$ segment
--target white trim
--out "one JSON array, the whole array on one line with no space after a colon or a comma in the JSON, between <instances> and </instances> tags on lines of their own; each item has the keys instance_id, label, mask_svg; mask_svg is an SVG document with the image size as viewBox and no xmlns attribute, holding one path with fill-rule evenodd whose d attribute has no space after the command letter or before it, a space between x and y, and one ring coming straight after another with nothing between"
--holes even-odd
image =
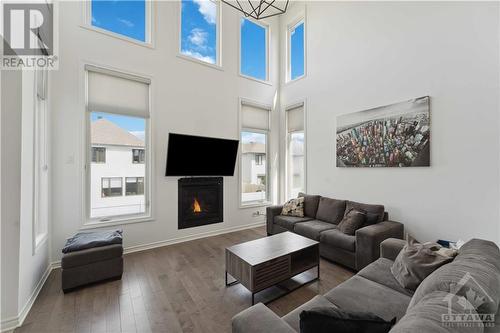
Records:
<instances>
[{"instance_id":1,"label":"white trim","mask_svg":"<svg viewBox=\"0 0 500 333\"><path fill-rule=\"evenodd\" d=\"M54 264L49 264L41 278L27 301L19 313L16 317L12 317L4 320L0 323L0 332L7 332L21 326L36 300L42 288L54 267Z\"/></svg>"},{"instance_id":2,"label":"white trim","mask_svg":"<svg viewBox=\"0 0 500 333\"><path fill-rule=\"evenodd\" d=\"M254 207L261 207L271 205L272 191L270 181L271 177L270 156L270 140L272 131L272 117L271 117L273 108L271 104L266 104L253 100L239 97L238 114L238 135L240 142L238 152L238 196L239 208L242 209ZM262 201L254 201L246 203L242 203L242 170L241 133L244 131L248 131L265 134L266 136L266 199ZM242 105L248 105L268 111L268 126L269 130L265 131L260 129L255 129L242 127L241 119Z\"/></svg>"},{"instance_id":3,"label":"white trim","mask_svg":"<svg viewBox=\"0 0 500 333\"><path fill-rule=\"evenodd\" d=\"M285 46L286 53L285 66L285 86L306 77L307 73L307 34L306 13L304 8L304 11L297 15L286 27L286 35ZM304 74L296 78L292 79L291 76L291 31L297 28L302 22L304 25L304 65Z\"/></svg>"},{"instance_id":4,"label":"white trim","mask_svg":"<svg viewBox=\"0 0 500 333\"><path fill-rule=\"evenodd\" d=\"M259 22L255 20L250 17L245 17L241 14L239 17L238 48L238 75L243 78L252 80L254 81L272 86L272 83L270 79L270 53L271 55L270 48L270 44L271 28L269 24L263 22ZM243 74L241 71L241 46L242 48L241 41L241 19L245 19L265 29L265 36L266 58L265 60L266 62L265 66L266 70L266 76L265 81L248 75Z\"/></svg>"},{"instance_id":5,"label":"white trim","mask_svg":"<svg viewBox=\"0 0 500 333\"><path fill-rule=\"evenodd\" d=\"M80 229L89 229L133 223L145 222L154 220L153 205L154 182L152 180L152 175L154 175L154 167L155 159L153 155L153 143L151 126L154 113L153 106L153 97L154 81L152 76L119 69L109 66L83 61L81 64L81 72L83 76L83 108L84 118L82 123L84 137L82 155L82 191L83 195L82 200L82 224ZM146 153L145 170L145 200L148 211L144 214L138 214L107 217L109 221L98 222L99 218L90 219L90 183L89 179L91 165L90 132L90 113L87 108L87 98L88 84L87 73L88 69L109 72L133 80L140 80L149 83L149 118L143 118L145 122L145 148ZM113 113L119 115L121 113Z\"/></svg>"},{"instance_id":6,"label":"white trim","mask_svg":"<svg viewBox=\"0 0 500 333\"><path fill-rule=\"evenodd\" d=\"M178 0L177 21L177 34L178 38L177 45L177 57L184 60L188 60L196 63L208 66L208 67L220 70L223 70L222 61L222 7L220 1L210 0L215 4L217 8L216 13L217 17L215 25L216 25L216 56L214 64L206 62L188 55L182 53L182 0Z\"/></svg>"},{"instance_id":7,"label":"white trim","mask_svg":"<svg viewBox=\"0 0 500 333\"><path fill-rule=\"evenodd\" d=\"M88 1L83 1L81 5L82 19L80 27L87 30L95 32L124 41L140 46L152 49L155 49L154 34L156 30L155 14L156 12L155 1L145 0L145 41L141 41L127 36L92 25L91 20L91 8L92 0L86 0Z\"/></svg>"}]
</instances>

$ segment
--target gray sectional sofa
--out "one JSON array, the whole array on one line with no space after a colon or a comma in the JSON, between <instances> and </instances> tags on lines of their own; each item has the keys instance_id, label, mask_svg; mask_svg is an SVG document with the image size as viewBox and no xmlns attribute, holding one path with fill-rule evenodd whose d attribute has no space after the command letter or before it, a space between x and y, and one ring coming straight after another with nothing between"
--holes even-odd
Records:
<instances>
[{"instance_id":1,"label":"gray sectional sofa","mask_svg":"<svg viewBox=\"0 0 500 333\"><path fill-rule=\"evenodd\" d=\"M393 221L389 221L389 217L383 205L364 204L352 201L335 199L313 195L306 195L302 193L298 195L304 197L304 217L281 216L282 205L267 207L267 231L268 235L289 231L293 232L320 242L320 256L339 263L355 270L360 270L380 257L379 248L382 241L388 238L403 238L404 228L403 224ZM337 225L351 208L361 209L371 214L373 224L358 229L354 235L347 235L337 229Z\"/></svg>"},{"instance_id":2,"label":"gray sectional sofa","mask_svg":"<svg viewBox=\"0 0 500 333\"><path fill-rule=\"evenodd\" d=\"M500 253L498 247L492 242L474 239L463 245L454 261L439 268L426 278L415 291L404 289L392 275L390 269L395 258L404 245L404 241L396 239L388 239L381 243L381 258L361 270L358 274L334 288L324 295L319 295L281 318L260 302L236 315L232 321L232 333L259 333L263 332L284 333L300 332L299 314L304 310L316 307L336 307L349 311L368 311L386 320L396 317L399 322L391 329L390 333L410 333L414 332L439 333L464 332L462 333L500 332ZM453 318L478 318L477 314L487 315L476 321L449 322L450 315L460 315ZM465 313L473 316L460 317ZM493 322L487 321L493 317Z\"/></svg>"}]
</instances>

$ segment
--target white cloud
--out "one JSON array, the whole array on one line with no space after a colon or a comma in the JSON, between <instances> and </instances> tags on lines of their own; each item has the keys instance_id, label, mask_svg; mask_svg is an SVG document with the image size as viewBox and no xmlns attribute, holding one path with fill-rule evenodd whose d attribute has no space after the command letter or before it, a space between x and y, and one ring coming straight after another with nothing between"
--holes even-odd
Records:
<instances>
[{"instance_id":1,"label":"white cloud","mask_svg":"<svg viewBox=\"0 0 500 333\"><path fill-rule=\"evenodd\" d=\"M206 21L210 24L216 24L217 7L215 3L209 0L193 0L199 7L199 11L203 16Z\"/></svg>"},{"instance_id":2,"label":"white cloud","mask_svg":"<svg viewBox=\"0 0 500 333\"><path fill-rule=\"evenodd\" d=\"M212 57L208 56L204 56L198 52L193 51L189 50L182 50L182 54L189 56L194 58L208 63L215 64L215 59Z\"/></svg>"},{"instance_id":3,"label":"white cloud","mask_svg":"<svg viewBox=\"0 0 500 333\"><path fill-rule=\"evenodd\" d=\"M193 29L188 37L188 40L193 44L202 49L206 49L206 45L208 36L208 33L204 31L205 30L198 28L194 28L196 29Z\"/></svg>"},{"instance_id":4,"label":"white cloud","mask_svg":"<svg viewBox=\"0 0 500 333\"><path fill-rule=\"evenodd\" d=\"M145 132L143 131L130 131L130 133L138 138L143 141L145 141Z\"/></svg>"},{"instance_id":5,"label":"white cloud","mask_svg":"<svg viewBox=\"0 0 500 333\"><path fill-rule=\"evenodd\" d=\"M131 28L135 26L134 23L128 20L122 18L118 18L117 20L124 25L129 28Z\"/></svg>"}]
</instances>

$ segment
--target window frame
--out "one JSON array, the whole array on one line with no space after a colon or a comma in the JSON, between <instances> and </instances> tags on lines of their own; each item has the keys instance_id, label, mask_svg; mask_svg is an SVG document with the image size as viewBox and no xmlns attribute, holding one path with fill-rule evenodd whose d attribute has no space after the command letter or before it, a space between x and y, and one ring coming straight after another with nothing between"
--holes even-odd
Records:
<instances>
[{"instance_id":1,"label":"window frame","mask_svg":"<svg viewBox=\"0 0 500 333\"><path fill-rule=\"evenodd\" d=\"M270 42L271 28L269 24L263 22L257 21L251 18L240 15L239 18L238 46L238 73L240 77L269 85L272 85L270 78ZM261 79L246 75L241 72L242 59L242 52L241 21L243 18L255 24L264 28L266 32L265 36L266 56L266 62L265 66L266 70L266 76L265 80L261 80Z\"/></svg>"},{"instance_id":2,"label":"window frame","mask_svg":"<svg viewBox=\"0 0 500 333\"><path fill-rule=\"evenodd\" d=\"M82 95L85 98L82 100L83 108L83 129L84 137L82 141L83 145L83 159L84 163L82 177L83 188L82 205L82 224L79 230L83 230L135 223L154 221L154 182L152 182L152 176L154 173L154 157L151 152L154 148L151 130L151 121L154 116L152 91L154 87L153 78L144 74L134 73L99 64L87 62L80 62L81 69ZM88 102L87 89L88 83L86 66L90 66L95 71L99 71L106 74L110 72L126 79L135 78L139 80L149 80L149 118L144 118L145 124L145 172L144 191L146 212L142 213L90 218L91 200L91 173L91 144L90 140L91 128L91 113L88 109ZM113 114L120 115L124 115L118 112Z\"/></svg>"},{"instance_id":3,"label":"window frame","mask_svg":"<svg viewBox=\"0 0 500 333\"><path fill-rule=\"evenodd\" d=\"M156 10L155 5L155 1L145 0L145 41L143 41L124 35L99 27L92 25L92 0L85 1L82 1L82 22L80 25L81 28L106 35L115 38L141 46L149 48L155 48L155 44L154 40L156 19L154 19Z\"/></svg>"},{"instance_id":4,"label":"window frame","mask_svg":"<svg viewBox=\"0 0 500 333\"><path fill-rule=\"evenodd\" d=\"M306 19L305 15L301 15L295 19L289 24L287 25L286 38L286 83L290 83L295 82L301 79L306 77L307 73L307 30ZM300 76L292 79L291 74L291 42L292 31L296 29L302 22L304 25L304 46L303 55L304 63L303 65L304 69L304 73Z\"/></svg>"},{"instance_id":5,"label":"window frame","mask_svg":"<svg viewBox=\"0 0 500 333\"><path fill-rule=\"evenodd\" d=\"M270 139L272 135L272 105L256 102L248 99L240 98L239 101L238 124L239 132L238 134L240 142L239 146L238 169L238 194L239 198L238 200L240 209L255 207L264 207L272 204L271 170L270 161L270 145L271 147ZM250 132L266 134L266 175L267 179L266 184L266 199L262 201L255 201L244 203L242 200L242 147L241 136L242 132ZM255 129L242 126L242 105L245 104L259 108L268 110L268 120L269 130Z\"/></svg>"},{"instance_id":6,"label":"window frame","mask_svg":"<svg viewBox=\"0 0 500 333\"><path fill-rule=\"evenodd\" d=\"M101 198L110 198L124 196L124 190L123 181L123 177L101 177ZM108 181L108 185L107 189L109 189L111 194L111 180L116 179L114 180L118 179L120 180L120 184L121 194L119 195L104 195L104 188L103 184L105 179L109 180Z\"/></svg>"},{"instance_id":7,"label":"window frame","mask_svg":"<svg viewBox=\"0 0 500 333\"><path fill-rule=\"evenodd\" d=\"M217 9L216 30L216 60L214 64L200 60L191 56L182 53L182 0L178 0L177 20L178 37L177 46L177 58L189 61L223 71L222 52L222 10L221 1L211 0L206 1L211 1L216 4Z\"/></svg>"},{"instance_id":8,"label":"window frame","mask_svg":"<svg viewBox=\"0 0 500 333\"><path fill-rule=\"evenodd\" d=\"M145 164L145 155L146 153L144 148L132 148L131 153L132 151L132 164ZM139 156L138 154L139 160L138 162L134 161L134 151L139 151ZM142 152L142 162L141 159L141 150Z\"/></svg>"},{"instance_id":9,"label":"window frame","mask_svg":"<svg viewBox=\"0 0 500 333\"><path fill-rule=\"evenodd\" d=\"M304 132L304 163L303 167L304 177L303 191L307 194L307 124L306 105L306 101L304 100L299 102L289 105L284 108L285 112L285 136L286 134L285 143L285 194L286 200L291 199L290 168L290 149L291 137L293 133L297 133ZM303 131L288 131L288 116L287 112L298 107L303 107L303 117L304 127Z\"/></svg>"},{"instance_id":10,"label":"window frame","mask_svg":"<svg viewBox=\"0 0 500 333\"><path fill-rule=\"evenodd\" d=\"M92 151L91 156L91 163L98 164L105 164L106 162L106 157L107 151L106 147L93 146L92 148L91 146ZM96 157L96 161L93 160L94 155L93 152L94 149L100 149L104 150L104 160L102 161L97 161L97 159ZM95 156L97 157L97 155Z\"/></svg>"}]
</instances>

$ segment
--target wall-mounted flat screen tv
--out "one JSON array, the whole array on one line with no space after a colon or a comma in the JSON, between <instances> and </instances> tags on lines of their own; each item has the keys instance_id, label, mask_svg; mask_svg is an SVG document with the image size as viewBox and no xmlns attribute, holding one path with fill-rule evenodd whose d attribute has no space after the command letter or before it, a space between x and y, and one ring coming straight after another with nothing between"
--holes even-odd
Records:
<instances>
[{"instance_id":1,"label":"wall-mounted flat screen tv","mask_svg":"<svg viewBox=\"0 0 500 333\"><path fill-rule=\"evenodd\" d=\"M235 140L207 137L170 133L168 141L168 147L166 167L166 176L233 176L239 143L239 141Z\"/></svg>"}]
</instances>

